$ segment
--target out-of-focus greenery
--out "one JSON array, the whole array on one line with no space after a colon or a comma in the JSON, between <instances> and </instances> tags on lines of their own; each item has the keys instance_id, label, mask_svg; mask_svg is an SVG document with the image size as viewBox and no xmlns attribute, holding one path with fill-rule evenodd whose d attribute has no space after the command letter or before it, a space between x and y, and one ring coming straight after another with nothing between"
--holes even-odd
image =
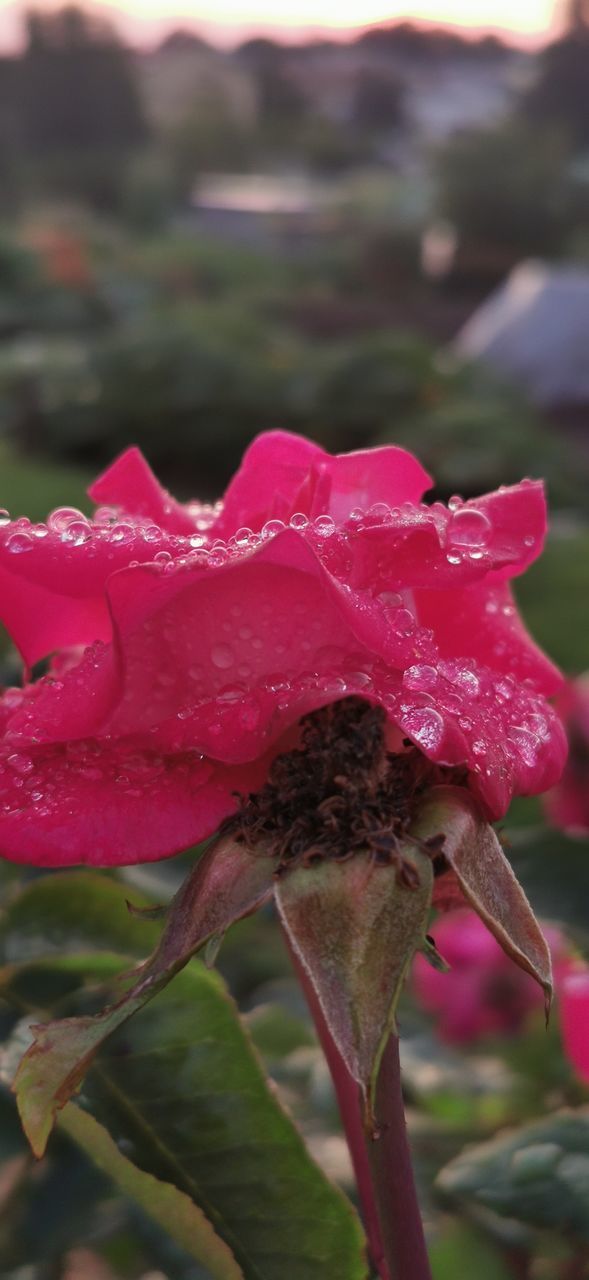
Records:
<instances>
[{"instance_id":1,"label":"out-of-focus greenery","mask_svg":"<svg viewBox=\"0 0 589 1280\"><path fill-rule=\"evenodd\" d=\"M100 467L131 442L139 445L163 478L207 497L220 491L256 433L277 427L305 433L335 451L395 441L414 450L431 470L442 496L458 489L467 495L520 478L526 471L549 476L554 504L579 507L589 463L572 439L567 451L518 394L475 367L456 367L425 338L387 322L387 307L375 302L372 281L374 265L365 243L358 248L345 235L325 254L317 247L302 259L274 261L266 252L242 246L221 246L203 235L177 233L174 238L130 237L91 225L85 230L62 232L56 243L38 240L42 263L5 238L4 255L11 266L0 299L7 333L0 349L0 407L4 431L14 447L33 455ZM373 252L385 256L389 251L376 236ZM53 283L46 273L58 270L63 278Z\"/></svg>"}]
</instances>

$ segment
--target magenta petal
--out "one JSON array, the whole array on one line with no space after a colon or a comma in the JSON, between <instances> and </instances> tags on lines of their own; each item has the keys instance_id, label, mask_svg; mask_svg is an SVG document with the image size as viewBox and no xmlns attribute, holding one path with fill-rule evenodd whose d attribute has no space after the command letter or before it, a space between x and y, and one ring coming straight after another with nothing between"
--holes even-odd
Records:
<instances>
[{"instance_id":1,"label":"magenta petal","mask_svg":"<svg viewBox=\"0 0 589 1280\"><path fill-rule=\"evenodd\" d=\"M94 739L15 752L5 745L0 762L0 855L14 861L46 866L129 864L168 857L209 836L236 807L235 790L259 786L265 775L265 765L259 762L236 772L189 752L168 757L131 740L114 742Z\"/></svg>"},{"instance_id":2,"label":"magenta petal","mask_svg":"<svg viewBox=\"0 0 589 1280\"><path fill-rule=\"evenodd\" d=\"M559 689L562 679L558 670L532 640L519 615L508 583L483 581L455 589L419 591L416 595L418 614L423 625L433 629L441 657L448 658L464 655L465 661L474 660L498 672L512 677L519 682L530 681L535 689L548 697Z\"/></svg>"},{"instance_id":3,"label":"magenta petal","mask_svg":"<svg viewBox=\"0 0 589 1280\"><path fill-rule=\"evenodd\" d=\"M122 517L119 525L104 527L92 522L80 521L79 540L69 536L49 519L49 526L40 526L30 531L12 523L0 530L0 618L27 663L31 665L56 650L110 640L112 632L106 588L110 578L131 563L151 562L160 551L171 558L170 547L177 550L177 539L157 528L134 523L131 517Z\"/></svg>"},{"instance_id":4,"label":"magenta petal","mask_svg":"<svg viewBox=\"0 0 589 1280\"><path fill-rule=\"evenodd\" d=\"M165 490L160 485L138 447L132 447L124 451L106 471L93 482L88 491L89 495L95 503L115 506L134 516L147 517L162 529L173 534L194 534L195 524L188 511Z\"/></svg>"},{"instance_id":5,"label":"magenta petal","mask_svg":"<svg viewBox=\"0 0 589 1280\"><path fill-rule=\"evenodd\" d=\"M43 573L39 573L39 583L24 579L8 572L0 564L0 618L27 665L31 666L54 650L92 643L95 639L106 640L111 636L111 624L106 601L103 595L90 596L83 599L69 597L42 585Z\"/></svg>"},{"instance_id":6,"label":"magenta petal","mask_svg":"<svg viewBox=\"0 0 589 1280\"><path fill-rule=\"evenodd\" d=\"M417 503L431 484L431 479L413 456L401 448L386 447L333 457L303 438L276 430L259 436L246 452L241 467L231 482L225 495L223 510L215 525L215 534L226 539L242 526L257 531L270 519L288 520L296 512L313 517L327 513L337 522L345 520L354 508L383 503L393 506L405 502Z\"/></svg>"},{"instance_id":7,"label":"magenta petal","mask_svg":"<svg viewBox=\"0 0 589 1280\"><path fill-rule=\"evenodd\" d=\"M223 509L215 525L215 532L218 537L227 538L243 527L258 531L271 518L288 519L295 511L307 509L295 505L295 501L313 464L329 457L318 446L302 437L278 430L258 436L245 452L241 465L229 485L224 496Z\"/></svg>"}]
</instances>

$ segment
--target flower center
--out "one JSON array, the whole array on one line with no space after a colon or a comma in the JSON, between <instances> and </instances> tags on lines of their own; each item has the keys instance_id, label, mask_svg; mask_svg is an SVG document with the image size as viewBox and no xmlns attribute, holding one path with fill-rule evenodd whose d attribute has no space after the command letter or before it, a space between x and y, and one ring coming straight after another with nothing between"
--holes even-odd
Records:
<instances>
[{"instance_id":1,"label":"flower center","mask_svg":"<svg viewBox=\"0 0 589 1280\"><path fill-rule=\"evenodd\" d=\"M465 783L465 771L434 764L409 742L400 753L386 750L386 715L383 709L353 696L306 716L301 722L301 746L276 758L263 788L243 801L240 812L228 822L234 837L255 851L261 848L276 860L275 874L279 876L296 866L310 867L325 859L343 862L361 853L370 853L379 865L397 864L399 878L411 888L416 874L413 867L401 854L422 793L440 782ZM427 841L427 852L433 857L441 852L444 837L440 835Z\"/></svg>"}]
</instances>

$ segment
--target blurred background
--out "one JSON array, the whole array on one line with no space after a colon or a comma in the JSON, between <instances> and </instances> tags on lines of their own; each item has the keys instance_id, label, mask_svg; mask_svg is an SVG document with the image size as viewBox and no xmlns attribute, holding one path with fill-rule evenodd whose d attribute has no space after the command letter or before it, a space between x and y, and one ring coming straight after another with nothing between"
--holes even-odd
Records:
<instances>
[{"instance_id":1,"label":"blurred background","mask_svg":"<svg viewBox=\"0 0 589 1280\"><path fill-rule=\"evenodd\" d=\"M13 514L40 519L62 502L87 510L86 482L125 446L138 443L164 483L182 497L217 498L254 434L276 426L304 433L335 452L394 441L413 449L436 478L437 496L471 495L527 475L546 477L553 526L545 555L521 584L518 599L535 634L571 677L589 668L589 5L586 0L489 4L484 0L416 1L402 17L374 4L342 5L218 4L122 0L89 7L0 3L0 503ZM417 988L404 1013L406 1085L436 1280L571 1280L589 1277L589 1128L576 1147L556 1120L529 1153L526 1124L589 1096L564 1056L557 1019L546 1037L538 1005L516 994L516 1021L471 1018L457 1048L435 999ZM7 1093L0 1095L0 1276L21 1280L207 1280L62 1137L42 1165L31 1170ZM272 919L261 916L232 932L219 960L259 1049L321 1163L350 1190L350 1170L327 1076ZM587 843L577 842L579 879L566 896L554 877L559 836L542 831L530 894L557 924L577 919L567 946L587 947ZM514 1123L523 1126L518 1160L512 1152L433 1178L468 1144ZM158 869L119 876L158 903L173 892L186 866L177 860ZM538 805L525 803L513 812L514 846L542 821ZM23 936L2 925L0 953L12 963L36 926ZM497 999L508 979L472 945ZM5 988L0 1017L10 1027L13 991ZM4 644L4 679L18 678L16 663ZM21 888L10 867L3 869L8 900ZM589 787L589 732L578 757ZM59 946L80 945L62 923ZM557 1180L555 1149L567 1166Z\"/></svg>"}]
</instances>

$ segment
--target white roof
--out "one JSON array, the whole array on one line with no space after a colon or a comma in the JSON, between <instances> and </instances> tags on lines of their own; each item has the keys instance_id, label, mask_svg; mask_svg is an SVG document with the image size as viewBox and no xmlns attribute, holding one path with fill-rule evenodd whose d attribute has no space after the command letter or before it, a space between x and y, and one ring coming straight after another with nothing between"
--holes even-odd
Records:
<instances>
[{"instance_id":1,"label":"white roof","mask_svg":"<svg viewBox=\"0 0 589 1280\"><path fill-rule=\"evenodd\" d=\"M192 197L193 205L202 210L212 210L263 215L288 214L305 214L316 211L324 201L322 191L314 184L299 176L275 176L264 174L232 175L204 174L195 185Z\"/></svg>"},{"instance_id":2,"label":"white roof","mask_svg":"<svg viewBox=\"0 0 589 1280\"><path fill-rule=\"evenodd\" d=\"M560 404L589 403L589 269L574 266L552 267L529 260L513 270L506 282L481 305L459 333L452 348L460 357L484 361L503 375L522 385L536 403L547 407Z\"/></svg>"}]
</instances>

